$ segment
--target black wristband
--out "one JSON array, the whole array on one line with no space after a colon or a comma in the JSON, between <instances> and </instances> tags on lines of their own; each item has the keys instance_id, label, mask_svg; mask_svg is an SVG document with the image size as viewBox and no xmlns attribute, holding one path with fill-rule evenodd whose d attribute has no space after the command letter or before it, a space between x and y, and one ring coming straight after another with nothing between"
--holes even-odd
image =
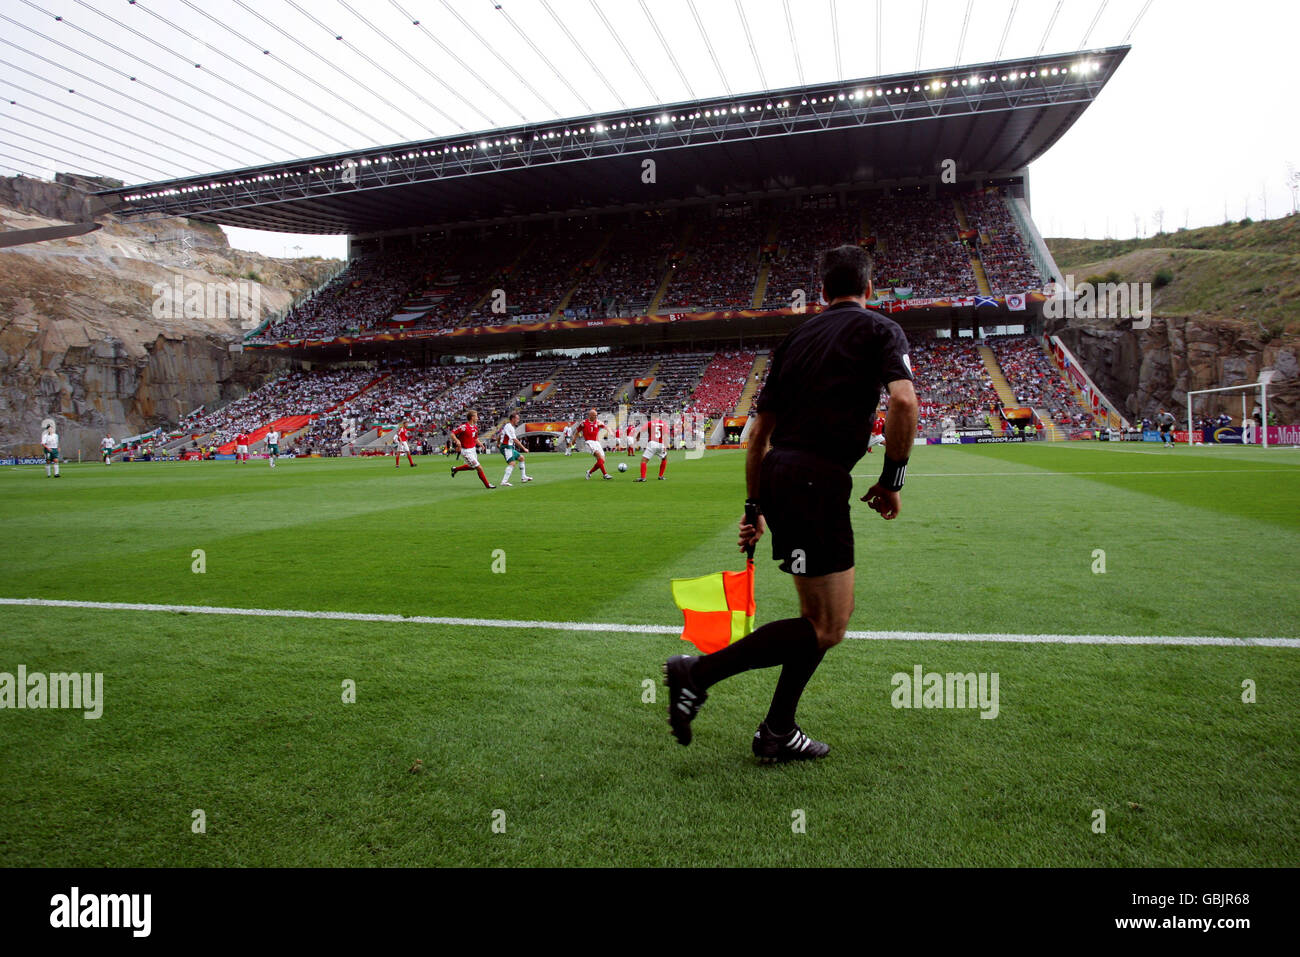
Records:
<instances>
[{"instance_id":1,"label":"black wristband","mask_svg":"<svg viewBox=\"0 0 1300 957\"><path fill-rule=\"evenodd\" d=\"M891 491L899 491L903 486L906 474L908 459L900 461L893 460L886 454L879 482L881 486Z\"/></svg>"},{"instance_id":2,"label":"black wristband","mask_svg":"<svg viewBox=\"0 0 1300 957\"><path fill-rule=\"evenodd\" d=\"M745 503L745 508L747 512L752 508L755 514L762 514L762 511L758 501L754 499L747 499Z\"/></svg>"}]
</instances>

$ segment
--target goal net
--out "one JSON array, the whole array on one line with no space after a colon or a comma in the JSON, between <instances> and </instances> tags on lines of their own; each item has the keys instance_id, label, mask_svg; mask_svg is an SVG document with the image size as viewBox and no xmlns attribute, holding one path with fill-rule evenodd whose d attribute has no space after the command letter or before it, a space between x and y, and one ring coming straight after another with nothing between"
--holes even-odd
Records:
<instances>
[{"instance_id":1,"label":"goal net","mask_svg":"<svg viewBox=\"0 0 1300 957\"><path fill-rule=\"evenodd\" d=\"M1187 392L1187 444L1206 445L1250 445L1268 448L1300 445L1300 426L1280 423L1269 411L1269 388L1274 384L1269 376L1265 375L1257 382Z\"/></svg>"}]
</instances>

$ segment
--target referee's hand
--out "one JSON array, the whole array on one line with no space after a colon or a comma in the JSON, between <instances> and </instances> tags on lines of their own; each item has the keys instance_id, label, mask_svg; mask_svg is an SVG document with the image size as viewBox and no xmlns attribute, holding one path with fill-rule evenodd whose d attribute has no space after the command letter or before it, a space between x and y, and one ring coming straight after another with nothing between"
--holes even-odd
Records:
<instances>
[{"instance_id":1,"label":"referee's hand","mask_svg":"<svg viewBox=\"0 0 1300 957\"><path fill-rule=\"evenodd\" d=\"M886 520L892 520L898 516L900 509L900 497L898 492L884 488L878 483L871 487L861 500L866 503Z\"/></svg>"},{"instance_id":2,"label":"referee's hand","mask_svg":"<svg viewBox=\"0 0 1300 957\"><path fill-rule=\"evenodd\" d=\"M743 550L757 543L764 533L766 528L763 516L759 514L756 525L749 525L744 518L738 523L739 531L739 539L738 543L739 549Z\"/></svg>"}]
</instances>

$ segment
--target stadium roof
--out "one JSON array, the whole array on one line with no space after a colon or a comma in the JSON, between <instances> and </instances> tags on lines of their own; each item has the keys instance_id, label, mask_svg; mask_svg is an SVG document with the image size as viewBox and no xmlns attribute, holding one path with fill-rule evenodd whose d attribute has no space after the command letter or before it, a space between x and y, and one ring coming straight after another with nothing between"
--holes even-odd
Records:
<instances>
[{"instance_id":1,"label":"stadium roof","mask_svg":"<svg viewBox=\"0 0 1300 957\"><path fill-rule=\"evenodd\" d=\"M949 159L959 180L1010 175L1021 170L1061 138L1108 81L1129 50L1128 45L1063 54L1048 55L692 101L529 124L103 191L99 194L119 215L186 216L226 225L295 233L362 234L407 228L592 211L718 197L751 197L803 188L857 186L938 178Z\"/></svg>"}]
</instances>

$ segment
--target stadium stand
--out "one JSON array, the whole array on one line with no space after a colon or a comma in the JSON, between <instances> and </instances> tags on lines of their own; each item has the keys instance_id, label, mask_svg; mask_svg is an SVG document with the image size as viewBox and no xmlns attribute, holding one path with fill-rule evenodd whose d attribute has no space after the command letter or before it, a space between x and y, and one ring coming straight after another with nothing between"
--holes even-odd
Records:
<instances>
[{"instance_id":1,"label":"stadium stand","mask_svg":"<svg viewBox=\"0 0 1300 957\"><path fill-rule=\"evenodd\" d=\"M918 338L908 343L920 408L917 432L928 435L940 435L949 419L953 428L978 428L987 426L989 416L999 400L977 348L970 340L932 339Z\"/></svg>"},{"instance_id":2,"label":"stadium stand","mask_svg":"<svg viewBox=\"0 0 1300 957\"><path fill-rule=\"evenodd\" d=\"M209 436L207 443L222 446L233 442L239 433L253 433L276 420L291 416L303 416L327 411L354 396L376 381L378 374L373 370L343 368L310 372L294 371L272 380L254 391L220 408L196 417L187 424L187 431L192 437Z\"/></svg>"},{"instance_id":3,"label":"stadium stand","mask_svg":"<svg viewBox=\"0 0 1300 957\"><path fill-rule=\"evenodd\" d=\"M729 207L734 214L725 218L702 219L696 222L683 259L671 262L672 275L658 309L658 313L747 309L751 307L757 278L758 254L766 225L749 206Z\"/></svg>"},{"instance_id":4,"label":"stadium stand","mask_svg":"<svg viewBox=\"0 0 1300 957\"><path fill-rule=\"evenodd\" d=\"M1042 284L999 190L968 193L961 203L980 239L973 249L960 240L958 214L951 198L906 194L863 194L838 207L835 197L814 197L779 217L759 215L749 204L726 207L716 215L694 212L646 214L617 226L592 218L551 225L484 230L356 260L329 283L260 335L265 340L320 338L392 328L449 328L547 319L562 307L574 318L647 314L661 285L657 313L750 309L760 277L764 278L762 309L789 308L794 289L804 289L807 303L818 302L817 256L823 248L864 238L874 249L878 290L918 298L979 293L975 270L981 268L994 295L1039 288ZM493 290L504 290L507 313L493 311ZM775 241L764 241L775 228Z\"/></svg>"},{"instance_id":5,"label":"stadium stand","mask_svg":"<svg viewBox=\"0 0 1300 957\"><path fill-rule=\"evenodd\" d=\"M1046 411L1054 423L1065 428L1088 428L1094 424L1093 416L1079 402L1073 390L1045 354L1035 338L1031 336L991 337L988 342L1009 385L1020 405Z\"/></svg>"},{"instance_id":6,"label":"stadium stand","mask_svg":"<svg viewBox=\"0 0 1300 957\"><path fill-rule=\"evenodd\" d=\"M579 417L582 411L593 406L599 409L607 409L625 397L631 399L629 383L643 376L654 364L658 357L640 353L606 353L569 359L555 373L556 386L553 392L542 400L529 403L527 411L531 418L553 418L563 420Z\"/></svg>"},{"instance_id":7,"label":"stadium stand","mask_svg":"<svg viewBox=\"0 0 1300 957\"><path fill-rule=\"evenodd\" d=\"M844 209L828 206L808 205L783 217L778 234L777 249L770 252L770 262L762 309L784 308L790 305L796 289L803 289L806 303L816 303L820 296L819 258L822 251L835 246L857 243L860 211L856 206Z\"/></svg>"},{"instance_id":8,"label":"stadium stand","mask_svg":"<svg viewBox=\"0 0 1300 957\"><path fill-rule=\"evenodd\" d=\"M677 412L684 408L693 389L715 354L711 352L668 353L659 358L657 365L653 370L654 382L640 395L634 396L629 403L630 411L648 414L655 412Z\"/></svg>"},{"instance_id":9,"label":"stadium stand","mask_svg":"<svg viewBox=\"0 0 1300 957\"><path fill-rule=\"evenodd\" d=\"M673 250L679 227L673 220L661 215L639 217L635 222L623 226L616 231L600 260L593 269L581 278L567 305L578 318L646 314L667 268L668 255Z\"/></svg>"},{"instance_id":10,"label":"stadium stand","mask_svg":"<svg viewBox=\"0 0 1300 957\"><path fill-rule=\"evenodd\" d=\"M962 201L972 225L979 231L979 256L993 294L1020 293L1041 287L1043 283L1026 250L1020 233L1000 191L996 190L984 190L968 194Z\"/></svg>"},{"instance_id":11,"label":"stadium stand","mask_svg":"<svg viewBox=\"0 0 1300 957\"><path fill-rule=\"evenodd\" d=\"M734 409L746 385L756 356L754 352L745 351L719 352L707 367L687 406L687 411L702 413L709 416L726 415Z\"/></svg>"},{"instance_id":12,"label":"stadium stand","mask_svg":"<svg viewBox=\"0 0 1300 957\"><path fill-rule=\"evenodd\" d=\"M936 297L959 294L970 295L976 293L977 287L967 247L958 239L958 226L950 200L925 196L873 197L863 202L863 214L869 237L876 241L873 251L878 289L910 289L909 295L915 297Z\"/></svg>"}]
</instances>

